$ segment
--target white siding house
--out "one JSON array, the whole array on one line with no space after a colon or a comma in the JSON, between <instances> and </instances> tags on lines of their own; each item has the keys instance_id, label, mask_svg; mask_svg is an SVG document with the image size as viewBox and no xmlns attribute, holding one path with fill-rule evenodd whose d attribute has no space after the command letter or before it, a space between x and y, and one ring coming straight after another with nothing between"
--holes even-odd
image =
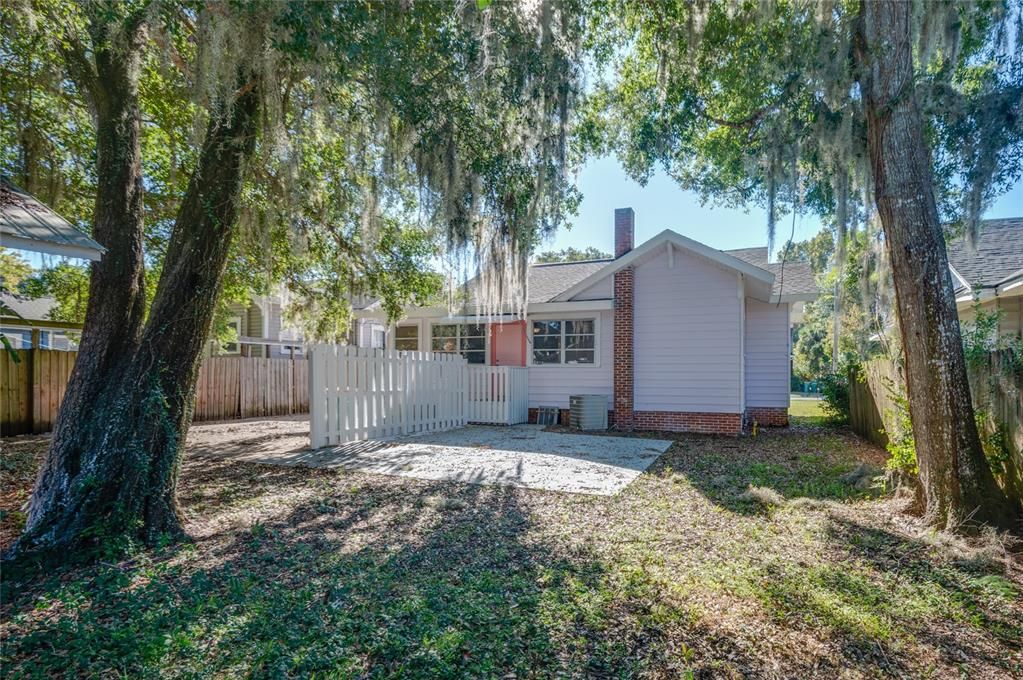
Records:
<instances>
[{"instance_id":1,"label":"white siding house","mask_svg":"<svg viewBox=\"0 0 1023 680\"><path fill-rule=\"evenodd\" d=\"M782 282L763 247L722 252L668 230L633 249L633 210L623 208L615 213L615 259L535 265L529 268L526 315L523 320L511 314L486 315L471 303L461 309L409 308L404 319L387 327L386 346L393 349L461 352L470 363L522 367L528 371L528 405L533 418L538 408L549 407L565 411L573 394L602 395L608 397L609 422L621 429L656 429L738 434L746 424L787 425L792 307L817 296L809 266L787 262ZM369 306L356 312L361 324L381 324L387 321L380 311ZM357 340L362 347L379 343L362 332Z\"/></svg>"},{"instance_id":2,"label":"white siding house","mask_svg":"<svg viewBox=\"0 0 1023 680\"><path fill-rule=\"evenodd\" d=\"M667 253L662 250L635 268L634 316L635 342L634 376L635 408L641 411L677 411L731 413L738 411L741 391L741 302L737 273L687 253L675 252L673 266L669 266Z\"/></svg>"},{"instance_id":3,"label":"white siding house","mask_svg":"<svg viewBox=\"0 0 1023 680\"><path fill-rule=\"evenodd\" d=\"M745 314L745 374L747 407L789 407L791 338L789 316L789 305L763 302L747 299Z\"/></svg>"}]
</instances>

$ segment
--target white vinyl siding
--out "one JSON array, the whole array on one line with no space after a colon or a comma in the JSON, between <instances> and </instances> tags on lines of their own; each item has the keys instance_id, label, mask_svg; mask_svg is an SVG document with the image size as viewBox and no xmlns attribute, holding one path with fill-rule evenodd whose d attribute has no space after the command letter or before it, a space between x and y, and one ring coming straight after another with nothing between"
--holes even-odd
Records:
<instances>
[{"instance_id":1,"label":"white vinyl siding","mask_svg":"<svg viewBox=\"0 0 1023 680\"><path fill-rule=\"evenodd\" d=\"M634 408L639 411L740 413L741 409L741 304L737 274L697 256L675 249L674 266L669 268L667 250L663 249L635 267L634 297Z\"/></svg>"},{"instance_id":2,"label":"white vinyl siding","mask_svg":"<svg viewBox=\"0 0 1023 680\"><path fill-rule=\"evenodd\" d=\"M613 298L613 276L610 274L570 299L577 301L609 299Z\"/></svg>"},{"instance_id":3,"label":"white vinyl siding","mask_svg":"<svg viewBox=\"0 0 1023 680\"><path fill-rule=\"evenodd\" d=\"M746 401L748 407L789 407L790 361L789 308L787 304L779 305L746 299L746 317L745 347Z\"/></svg>"},{"instance_id":4,"label":"white vinyl siding","mask_svg":"<svg viewBox=\"0 0 1023 680\"><path fill-rule=\"evenodd\" d=\"M613 325L612 310L567 315L563 314L530 316L529 321L545 319L563 320L569 318L597 319L596 327L598 348L596 365L530 365L529 370L529 407L551 406L569 408L569 396L579 394L603 394L608 396L608 404L611 409L612 381L612 331ZM528 349L531 356L532 345Z\"/></svg>"}]
</instances>

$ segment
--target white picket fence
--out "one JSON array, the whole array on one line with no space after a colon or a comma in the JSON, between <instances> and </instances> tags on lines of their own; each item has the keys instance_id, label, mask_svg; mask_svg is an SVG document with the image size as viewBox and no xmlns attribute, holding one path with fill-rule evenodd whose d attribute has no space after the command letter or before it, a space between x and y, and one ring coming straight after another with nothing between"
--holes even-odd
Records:
<instances>
[{"instance_id":1,"label":"white picket fence","mask_svg":"<svg viewBox=\"0 0 1023 680\"><path fill-rule=\"evenodd\" d=\"M369 439L376 439L462 427L468 422L502 424L515 424L527 421L527 368L469 366L462 356L444 353L410 352L318 344L310 350L310 441L313 448Z\"/></svg>"},{"instance_id":2,"label":"white picket fence","mask_svg":"<svg viewBox=\"0 0 1023 680\"><path fill-rule=\"evenodd\" d=\"M524 368L501 366L468 366L468 405L467 421L473 423L514 424L528 422L528 369Z\"/></svg>"}]
</instances>

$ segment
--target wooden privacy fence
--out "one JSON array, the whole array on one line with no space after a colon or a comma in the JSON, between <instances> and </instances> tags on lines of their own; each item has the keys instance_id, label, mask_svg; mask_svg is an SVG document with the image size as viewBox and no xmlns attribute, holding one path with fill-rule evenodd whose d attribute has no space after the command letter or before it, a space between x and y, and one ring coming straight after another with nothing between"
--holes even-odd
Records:
<instances>
[{"instance_id":1,"label":"wooden privacy fence","mask_svg":"<svg viewBox=\"0 0 1023 680\"><path fill-rule=\"evenodd\" d=\"M895 395L903 393L903 379L897 366L887 360L875 360L863 364L861 377L851 372L849 379L850 403L850 425L853 430L865 438L881 446L886 446L888 442L887 431L891 431L894 424L894 415L897 411Z\"/></svg>"},{"instance_id":2,"label":"wooden privacy fence","mask_svg":"<svg viewBox=\"0 0 1023 680\"><path fill-rule=\"evenodd\" d=\"M1017 369L1011 351L990 352L985 360L968 364L968 376L974 406L981 415L982 434L988 442L996 439L1004 446L1008 457L1001 463L1002 471L998 476L1004 488L1017 497L1023 498L1023 377ZM876 360L865 363L863 381L850 376L850 422L852 429L862 436L885 446L888 437L879 430L892 431L896 426L897 407L895 397L904 395L904 382L898 367L886 360Z\"/></svg>"},{"instance_id":3,"label":"wooden privacy fence","mask_svg":"<svg viewBox=\"0 0 1023 680\"><path fill-rule=\"evenodd\" d=\"M201 366L196 388L194 420L201 421L298 414L309 411L308 361L304 359L276 359L253 357L215 357L206 359Z\"/></svg>"},{"instance_id":4,"label":"wooden privacy fence","mask_svg":"<svg viewBox=\"0 0 1023 680\"><path fill-rule=\"evenodd\" d=\"M310 438L313 448L367 439L443 430L464 426L467 422L493 424L515 424L527 421L528 368L467 365L464 358L454 354L384 350L327 345L312 348L310 363Z\"/></svg>"},{"instance_id":5,"label":"wooden privacy fence","mask_svg":"<svg viewBox=\"0 0 1023 680\"><path fill-rule=\"evenodd\" d=\"M7 436L20 434L48 432L53 426L77 353L56 350L33 349L29 350L18 350L16 355L0 349L0 426L0 435Z\"/></svg>"},{"instance_id":6,"label":"wooden privacy fence","mask_svg":"<svg viewBox=\"0 0 1023 680\"><path fill-rule=\"evenodd\" d=\"M271 359L248 357L217 357L205 359L201 367L196 389L194 421L295 414L308 412L308 362L304 359ZM44 433L52 429L77 353L53 350L33 349L17 351L20 362L15 362L10 352L2 351L0 361L0 433L4 436L28 433Z\"/></svg>"}]
</instances>

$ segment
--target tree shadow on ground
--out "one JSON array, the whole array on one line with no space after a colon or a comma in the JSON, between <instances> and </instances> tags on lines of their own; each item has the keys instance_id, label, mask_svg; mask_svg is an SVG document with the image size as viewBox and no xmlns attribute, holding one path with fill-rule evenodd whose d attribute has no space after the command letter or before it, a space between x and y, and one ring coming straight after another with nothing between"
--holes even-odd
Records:
<instances>
[{"instance_id":1,"label":"tree shadow on ground","mask_svg":"<svg viewBox=\"0 0 1023 680\"><path fill-rule=\"evenodd\" d=\"M870 481L882 472L886 453L842 428L813 428L763 430L755 437L748 436L737 438L708 435L660 435L675 439L676 444L651 467L647 473L660 476L681 474L709 501L732 512L745 515L769 514L772 505L797 498L842 502L876 497L880 492Z\"/></svg>"},{"instance_id":2,"label":"tree shadow on ground","mask_svg":"<svg viewBox=\"0 0 1023 680\"><path fill-rule=\"evenodd\" d=\"M325 472L315 475L312 493L293 506L208 536L197 543L141 557L131 562L34 577L26 582L5 584L4 675L136 676L383 677L455 677L524 676L629 677L640 675L715 677L760 668L754 655L705 627L691 611L660 602L654 585L641 573L617 574L587 551L556 546L531 531L534 516L523 502L530 493L510 488L387 480ZM239 489L237 493L260 493L258 485Z\"/></svg>"},{"instance_id":3,"label":"tree shadow on ground","mask_svg":"<svg viewBox=\"0 0 1023 680\"><path fill-rule=\"evenodd\" d=\"M829 538L849 553L869 573L876 574L874 581L898 594L892 600L891 618L898 619L915 638L939 651L947 662L954 663L967 659L1018 674L1023 670L1023 591L1006 577L1005 557L981 546L964 550L964 545L949 546L937 535L930 540L906 537L876 526L868 526L846 518L831 516L829 524ZM959 625L933 625L934 616L939 612L945 622ZM1016 660L1010 659L1007 650L1016 650Z\"/></svg>"}]
</instances>

